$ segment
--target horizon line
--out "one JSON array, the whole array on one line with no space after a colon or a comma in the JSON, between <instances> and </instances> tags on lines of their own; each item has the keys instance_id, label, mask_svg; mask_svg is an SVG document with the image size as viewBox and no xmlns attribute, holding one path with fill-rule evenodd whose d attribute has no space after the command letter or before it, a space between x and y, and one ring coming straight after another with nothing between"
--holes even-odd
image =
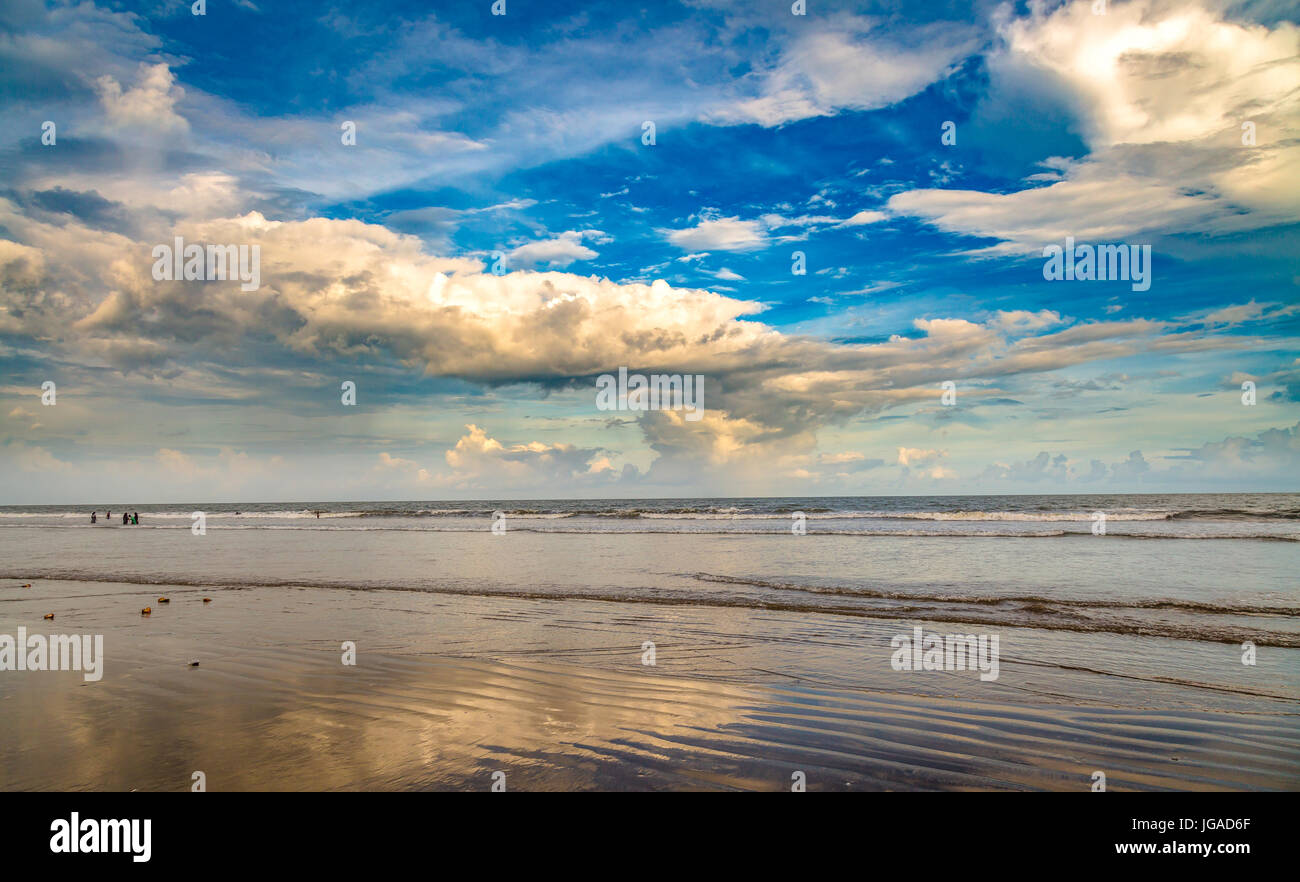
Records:
<instances>
[{"instance_id":1,"label":"horizon line","mask_svg":"<svg viewBox=\"0 0 1300 882\"><path fill-rule=\"evenodd\" d=\"M35 502L0 503L0 509L28 506L65 506L96 511L101 507L121 506L196 505L267 505L276 504L305 506L318 505L362 504L531 502L622 502L700 500L722 501L814 499L943 499L1053 496L1058 497L1136 496L1276 495L1300 495L1298 490L1242 491L1150 491L1038 492L917 494L817 494L797 496L642 496L620 497L509 497L374 499L301 500L289 499L208 501L178 500L142 501L129 503Z\"/></svg>"}]
</instances>

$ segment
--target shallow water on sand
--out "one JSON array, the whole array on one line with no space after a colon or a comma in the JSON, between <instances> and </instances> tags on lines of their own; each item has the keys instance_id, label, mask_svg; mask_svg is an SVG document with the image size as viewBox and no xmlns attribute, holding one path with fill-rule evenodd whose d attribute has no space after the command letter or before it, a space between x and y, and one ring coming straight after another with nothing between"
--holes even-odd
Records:
<instances>
[{"instance_id":1,"label":"shallow water on sand","mask_svg":"<svg viewBox=\"0 0 1300 882\"><path fill-rule=\"evenodd\" d=\"M1077 671L1065 678L1023 646L1024 657L1005 660L997 683L950 673L900 674L887 666L888 637L895 626L854 621L814 624L786 612L672 608L659 615L601 602L477 598L451 595L255 588L208 591L168 588L165 608L133 585L50 583L44 590L78 608L60 628L76 633L94 621L106 632L104 679L90 684L78 673L29 673L0 680L0 773L6 789L186 789L194 771L204 771L210 789L488 789L494 771L505 771L511 789L786 789L794 771L804 771L810 789L1088 789L1093 771L1106 771L1109 789L1294 789L1300 760L1300 732L1293 701L1222 693L1218 712L1202 709L1198 690L1132 669L1125 700L1095 701L1117 675ZM641 636L658 637L655 667L642 666ZM339 647L346 638L359 646L356 667L341 665ZM137 606L152 599L155 612L143 619Z\"/></svg>"}]
</instances>

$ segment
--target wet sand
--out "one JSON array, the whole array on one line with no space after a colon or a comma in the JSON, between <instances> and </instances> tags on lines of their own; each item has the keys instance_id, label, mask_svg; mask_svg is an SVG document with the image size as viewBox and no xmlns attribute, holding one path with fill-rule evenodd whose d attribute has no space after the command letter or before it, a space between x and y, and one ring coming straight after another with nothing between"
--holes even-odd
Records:
<instances>
[{"instance_id":1,"label":"wet sand","mask_svg":"<svg viewBox=\"0 0 1300 882\"><path fill-rule=\"evenodd\" d=\"M498 770L511 790L786 790L801 770L810 790L1090 790L1094 771L1105 771L1109 790L1300 790L1300 701L1285 687L1275 697L1236 694L1231 683L1189 685L1169 669L1147 674L1138 654L1130 672L1088 673L1085 658L1063 665L1035 656L1032 629L1003 629L1002 675L984 684L971 672L898 673L889 667L889 637L911 624L769 611L311 588L202 588L50 581L27 589L0 587L0 632L103 633L106 673L95 683L74 672L0 673L0 786L7 790L188 790L195 770L205 772L208 790L489 789ZM357 642L357 665L342 664L344 640ZM656 641L656 665L642 664L644 640Z\"/></svg>"}]
</instances>

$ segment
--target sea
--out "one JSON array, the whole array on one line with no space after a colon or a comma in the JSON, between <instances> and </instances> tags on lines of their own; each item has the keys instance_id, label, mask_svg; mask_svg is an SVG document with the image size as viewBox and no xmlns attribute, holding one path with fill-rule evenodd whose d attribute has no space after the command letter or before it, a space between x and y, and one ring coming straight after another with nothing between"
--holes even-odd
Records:
<instances>
[{"instance_id":1,"label":"sea","mask_svg":"<svg viewBox=\"0 0 1300 882\"><path fill-rule=\"evenodd\" d=\"M1159 495L1056 495L368 502L134 504L111 501L98 504L0 507L0 578L194 585L285 586L598 598L624 602L756 606L832 615L919 614L952 621L1237 643L1247 640L1300 648L1300 494L1163 494ZM120 523L126 509L139 514L139 526Z\"/></svg>"}]
</instances>

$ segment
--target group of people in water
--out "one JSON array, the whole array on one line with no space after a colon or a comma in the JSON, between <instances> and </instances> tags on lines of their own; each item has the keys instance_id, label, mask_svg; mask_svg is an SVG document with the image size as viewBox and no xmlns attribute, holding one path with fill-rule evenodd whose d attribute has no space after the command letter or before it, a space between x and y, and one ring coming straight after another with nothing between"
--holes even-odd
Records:
<instances>
[{"instance_id":1,"label":"group of people in water","mask_svg":"<svg viewBox=\"0 0 1300 882\"><path fill-rule=\"evenodd\" d=\"M122 517L122 525L139 525L139 517L138 512L131 513L123 512ZM92 511L90 519L92 523L97 523L97 512ZM107 511L105 515L105 521L111 520L112 516L111 511Z\"/></svg>"}]
</instances>

